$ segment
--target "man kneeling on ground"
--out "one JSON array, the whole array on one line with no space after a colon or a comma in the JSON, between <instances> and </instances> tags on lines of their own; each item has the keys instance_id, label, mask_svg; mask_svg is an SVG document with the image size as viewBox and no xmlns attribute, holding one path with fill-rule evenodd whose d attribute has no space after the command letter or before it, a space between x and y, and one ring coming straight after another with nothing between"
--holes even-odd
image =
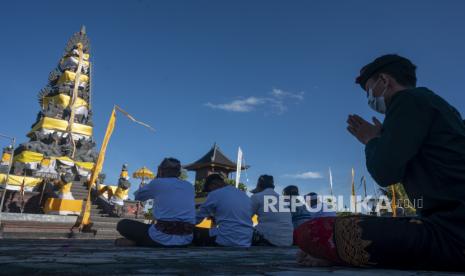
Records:
<instances>
[{"instance_id":1,"label":"man kneeling on ground","mask_svg":"<svg viewBox=\"0 0 465 276\"><path fill-rule=\"evenodd\" d=\"M153 216L157 223L152 225L132 220L124 219L118 223L117 228L120 234L126 238L117 240L117 245L133 245L144 246L167 247L186 246L192 242L195 217L194 188L192 184L186 181L179 179L181 172L181 165L178 159L170 158L165 158L159 166L158 171L157 178L148 184L139 189L135 194L135 200L145 201L153 198Z\"/></svg>"},{"instance_id":2,"label":"man kneeling on ground","mask_svg":"<svg viewBox=\"0 0 465 276\"><path fill-rule=\"evenodd\" d=\"M226 184L223 176L216 174L207 176L204 187L204 191L209 193L205 202L201 205L197 214L197 224L206 218L211 218L214 223L210 229L200 228L195 228L194 244L200 246L215 246L213 245L240 247L250 247L253 230L251 206L250 198L245 193L230 185Z\"/></svg>"},{"instance_id":3,"label":"man kneeling on ground","mask_svg":"<svg viewBox=\"0 0 465 276\"><path fill-rule=\"evenodd\" d=\"M465 128L460 114L453 106L432 91L424 87L416 87L416 67L408 59L395 55L384 55L362 68L360 75L356 81L366 93L370 107L386 116L383 123L374 118L372 124L355 114L348 117L348 129L365 147L366 162L367 168L373 178L380 186L384 187L401 182L411 202L422 201L422 205L417 207L417 218L360 217L317 218L303 224L296 229L296 241L300 248L311 256L310 265L318 264L317 258L335 264L343 264L355 266L366 266L425 269L465 270Z\"/></svg>"}]
</instances>

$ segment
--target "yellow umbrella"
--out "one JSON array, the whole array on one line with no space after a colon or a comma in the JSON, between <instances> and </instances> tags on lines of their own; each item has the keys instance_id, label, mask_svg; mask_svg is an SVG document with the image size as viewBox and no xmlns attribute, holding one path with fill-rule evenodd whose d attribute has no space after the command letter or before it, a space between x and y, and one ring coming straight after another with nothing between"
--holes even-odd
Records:
<instances>
[{"instance_id":1,"label":"yellow umbrella","mask_svg":"<svg viewBox=\"0 0 465 276\"><path fill-rule=\"evenodd\" d=\"M133 177L137 179L141 179L141 185L145 184L145 180L148 179L153 179L155 178L155 174L147 168L144 166L133 173Z\"/></svg>"}]
</instances>

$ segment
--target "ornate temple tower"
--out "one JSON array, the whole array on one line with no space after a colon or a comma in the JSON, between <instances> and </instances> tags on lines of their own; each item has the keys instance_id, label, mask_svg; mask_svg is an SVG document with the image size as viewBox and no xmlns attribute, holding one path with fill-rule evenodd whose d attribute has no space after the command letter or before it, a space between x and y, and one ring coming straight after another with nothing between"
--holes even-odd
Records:
<instances>
[{"instance_id":1,"label":"ornate temple tower","mask_svg":"<svg viewBox=\"0 0 465 276\"><path fill-rule=\"evenodd\" d=\"M90 45L84 26L80 31L74 34L68 42L63 55L59 61L57 67L50 73L47 85L39 93L38 97L40 110L27 136L31 139L14 150L14 158L12 171L13 175L19 175L40 178L57 179L66 173L71 174L74 180L83 180L87 179L97 157L93 137L92 112L91 103L92 65L90 61Z\"/></svg>"}]
</instances>

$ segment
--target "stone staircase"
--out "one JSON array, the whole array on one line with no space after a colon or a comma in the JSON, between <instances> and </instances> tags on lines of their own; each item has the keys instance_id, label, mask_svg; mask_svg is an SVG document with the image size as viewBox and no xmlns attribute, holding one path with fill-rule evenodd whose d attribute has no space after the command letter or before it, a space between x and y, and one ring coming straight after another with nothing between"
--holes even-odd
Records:
<instances>
[{"instance_id":1,"label":"stone staircase","mask_svg":"<svg viewBox=\"0 0 465 276\"><path fill-rule=\"evenodd\" d=\"M0 230L0 238L7 239L63 239L67 238L78 239L97 239L104 240L120 238L121 237L116 229L117 223L123 218L113 216L110 211L110 206L106 200L93 193L91 196L92 201L91 210L91 220L92 224L89 230L81 232L75 227L76 216L53 216L38 214L30 214L8 213L8 218L2 218L2 227ZM75 180L71 189L73 196L76 200L83 200L83 208L86 203L88 194L87 186L81 182ZM130 217L130 219L146 222L143 218Z\"/></svg>"},{"instance_id":2,"label":"stone staircase","mask_svg":"<svg viewBox=\"0 0 465 276\"><path fill-rule=\"evenodd\" d=\"M108 210L110 205L101 197L100 199L95 193L92 196L93 201L91 207L91 217L90 217L92 224L91 230L94 235L95 236L91 238L102 239L113 239L121 237L116 228L117 223L123 218L112 216ZM74 182L71 190L75 199L82 199L84 204L86 203L88 191L87 186L79 182ZM146 221L142 218L129 218L143 222ZM89 235L84 235L83 238L85 238Z\"/></svg>"},{"instance_id":3,"label":"stone staircase","mask_svg":"<svg viewBox=\"0 0 465 276\"><path fill-rule=\"evenodd\" d=\"M73 195L74 198L77 199L85 201L87 198L88 192L87 185L84 185L82 182L78 181L74 181L72 187L71 186L71 191Z\"/></svg>"}]
</instances>

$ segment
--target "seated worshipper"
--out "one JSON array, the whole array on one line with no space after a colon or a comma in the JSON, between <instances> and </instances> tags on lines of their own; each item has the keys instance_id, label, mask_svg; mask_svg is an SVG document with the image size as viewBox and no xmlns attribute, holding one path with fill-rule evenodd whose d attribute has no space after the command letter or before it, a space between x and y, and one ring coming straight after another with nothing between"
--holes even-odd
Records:
<instances>
[{"instance_id":1,"label":"seated worshipper","mask_svg":"<svg viewBox=\"0 0 465 276\"><path fill-rule=\"evenodd\" d=\"M165 158L158 167L157 177L149 183L135 192L135 200L144 201L151 199L153 200L153 216L156 221L156 224L146 224L137 221L126 219L121 220L117 225L117 229L122 236L126 238L117 240L116 245L132 245L162 247L170 247L185 246L191 243L193 238L193 232L195 219L194 186L189 182L179 179L181 172L181 165L178 159L171 158Z\"/></svg>"},{"instance_id":2,"label":"seated worshipper","mask_svg":"<svg viewBox=\"0 0 465 276\"><path fill-rule=\"evenodd\" d=\"M401 182L409 198L413 203L422 201L422 205L416 205L417 217L369 217L359 216L328 218L318 218L303 224L296 229L296 241L299 247L311 257L310 265L318 264L317 258L327 262L352 266L439 270L465 270L465 127L461 115L454 107L441 97L425 87L416 87L416 67L409 59L396 55L385 55L376 59L371 63L363 67L356 81L367 94L369 106L385 116L383 124L373 117L373 124L356 115L350 115L348 119L348 131L364 145L367 169L373 178L380 186L385 187Z\"/></svg>"},{"instance_id":3,"label":"seated worshipper","mask_svg":"<svg viewBox=\"0 0 465 276\"><path fill-rule=\"evenodd\" d=\"M309 208L314 217L314 218L321 217L334 217L337 215L336 214L335 210L331 209L330 208L327 203L321 201L318 195L319 194L313 193L315 192L311 192L306 195L306 202L310 202L310 208Z\"/></svg>"},{"instance_id":4,"label":"seated worshipper","mask_svg":"<svg viewBox=\"0 0 465 276\"><path fill-rule=\"evenodd\" d=\"M196 218L198 223L207 218L211 218L214 225L209 229L195 227L194 244L198 246L216 246L214 245L233 247L250 247L253 231L252 215L250 198L243 192L233 186L226 183L222 175L218 174L211 174L206 178L203 191L208 193L206 200L199 208Z\"/></svg>"},{"instance_id":5,"label":"seated worshipper","mask_svg":"<svg viewBox=\"0 0 465 276\"><path fill-rule=\"evenodd\" d=\"M256 188L250 191L253 195L251 196L252 212L258 216L258 223L255 227L252 245L290 246L293 244L293 229L291 213L287 210L279 210L280 195L274 191L274 181L273 176L267 175L261 175L258 180ZM267 202L272 202L274 197L274 200L277 204L272 207L267 207Z\"/></svg>"},{"instance_id":6,"label":"seated worshipper","mask_svg":"<svg viewBox=\"0 0 465 276\"><path fill-rule=\"evenodd\" d=\"M310 207L313 209L308 208L306 204L308 199L305 196L301 199L305 202L302 202L303 206L301 205L295 206L295 210L291 208L292 222L295 229L303 223L312 219L320 217L332 217L336 216L336 211L325 211L325 203L320 203L320 206L318 206L318 197L316 193L310 193L306 196L311 197L310 202ZM297 186L291 185L283 188L283 195L293 197L299 197L299 191ZM290 202L301 202L297 199Z\"/></svg>"}]
</instances>

